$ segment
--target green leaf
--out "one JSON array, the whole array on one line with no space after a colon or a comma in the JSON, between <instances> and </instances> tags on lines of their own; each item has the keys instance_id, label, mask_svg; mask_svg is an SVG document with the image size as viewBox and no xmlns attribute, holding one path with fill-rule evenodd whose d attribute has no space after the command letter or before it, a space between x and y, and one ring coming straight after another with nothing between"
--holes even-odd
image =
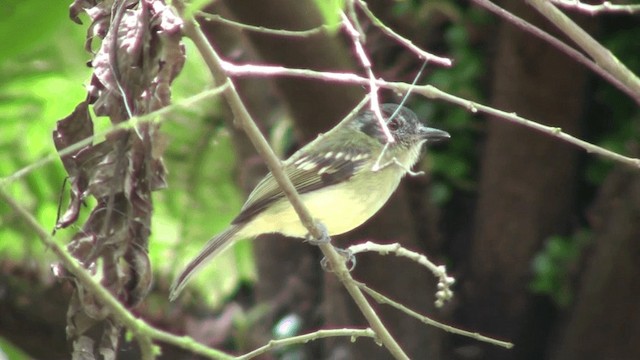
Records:
<instances>
[{"instance_id":1,"label":"green leaf","mask_svg":"<svg viewBox=\"0 0 640 360\"><path fill-rule=\"evenodd\" d=\"M320 11L323 17L325 25L329 26L332 31L337 31L338 28L341 21L340 18L340 14L345 8L345 0L315 0L315 4Z\"/></svg>"},{"instance_id":2,"label":"green leaf","mask_svg":"<svg viewBox=\"0 0 640 360\"><path fill-rule=\"evenodd\" d=\"M556 235L548 238L544 249L535 256L531 264L534 276L529 285L532 292L549 296L558 306L563 307L568 306L573 298L572 284L570 270L578 260L582 251L589 242L590 238L590 232L584 229L577 232L572 236L568 237Z\"/></svg>"},{"instance_id":3,"label":"green leaf","mask_svg":"<svg viewBox=\"0 0 640 360\"><path fill-rule=\"evenodd\" d=\"M192 14L202 9L214 1L215 0L191 0L187 2L186 12L185 10L186 19L194 15Z\"/></svg>"},{"instance_id":4,"label":"green leaf","mask_svg":"<svg viewBox=\"0 0 640 360\"><path fill-rule=\"evenodd\" d=\"M18 348L14 346L9 342L4 339L5 338L0 337L0 359L22 360L26 360L31 358L27 354L23 352Z\"/></svg>"}]
</instances>

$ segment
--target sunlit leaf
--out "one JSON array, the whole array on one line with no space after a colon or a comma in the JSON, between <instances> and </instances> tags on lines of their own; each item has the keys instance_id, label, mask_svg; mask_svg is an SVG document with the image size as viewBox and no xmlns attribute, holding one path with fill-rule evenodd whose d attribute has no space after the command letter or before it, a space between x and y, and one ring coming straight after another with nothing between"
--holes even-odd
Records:
<instances>
[{"instance_id":1,"label":"sunlit leaf","mask_svg":"<svg viewBox=\"0 0 640 360\"><path fill-rule=\"evenodd\" d=\"M314 2L320 11L322 15L324 20L324 24L328 25L334 32L338 29L337 25L340 24L340 15L341 11L345 8L345 0L315 0Z\"/></svg>"}]
</instances>

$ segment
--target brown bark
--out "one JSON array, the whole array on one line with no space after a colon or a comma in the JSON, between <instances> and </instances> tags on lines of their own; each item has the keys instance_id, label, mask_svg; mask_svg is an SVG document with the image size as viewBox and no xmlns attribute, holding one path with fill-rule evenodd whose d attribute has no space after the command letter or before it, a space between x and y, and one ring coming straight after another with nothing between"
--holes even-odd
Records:
<instances>
[{"instance_id":1,"label":"brown bark","mask_svg":"<svg viewBox=\"0 0 640 360\"><path fill-rule=\"evenodd\" d=\"M20 265L7 262L0 264L0 326L0 336L14 344L35 359L58 359L69 358L70 350L65 334L66 314L71 288L67 286L63 286L48 276L48 281L43 281L41 271L33 269L27 270Z\"/></svg>"},{"instance_id":2,"label":"brown bark","mask_svg":"<svg viewBox=\"0 0 640 360\"><path fill-rule=\"evenodd\" d=\"M479 345L487 359L512 359L540 358L547 324L537 322L532 299L528 290L531 260L549 235L566 233L569 227L574 199L573 186L576 174L577 154L575 149L554 139L496 119L490 119L487 125L487 136L482 161L475 221L475 235L470 256L469 278L464 287L466 298L462 312L474 330L510 339L516 343L514 351L506 351L491 346ZM494 81L492 87L491 105L549 125L556 126L571 134L578 134L579 120L583 113L584 93L587 76L582 68L544 43L503 22L500 27L497 39L498 49L493 65ZM504 2L506 9L539 23L524 2Z\"/></svg>"},{"instance_id":3,"label":"brown bark","mask_svg":"<svg viewBox=\"0 0 640 360\"><path fill-rule=\"evenodd\" d=\"M618 169L611 174L603 185L590 217L594 233L592 255L588 262L575 297L576 301L569 314L566 324L560 332L552 359L640 359L640 346L637 341L640 336L640 311L638 311L638 297L640 293L640 241L640 173L626 169Z\"/></svg>"}]
</instances>

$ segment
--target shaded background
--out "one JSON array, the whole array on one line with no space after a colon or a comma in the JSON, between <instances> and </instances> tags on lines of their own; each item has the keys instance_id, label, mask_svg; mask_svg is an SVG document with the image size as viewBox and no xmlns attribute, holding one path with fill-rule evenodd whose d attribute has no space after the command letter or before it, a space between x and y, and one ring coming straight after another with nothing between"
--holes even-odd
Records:
<instances>
[{"instance_id":1,"label":"shaded background","mask_svg":"<svg viewBox=\"0 0 640 360\"><path fill-rule=\"evenodd\" d=\"M457 280L455 300L442 309L434 309L435 281L427 271L395 257L360 255L354 277L413 309L456 326L515 342L514 350L506 350L438 331L382 305L376 309L412 359L640 359L640 312L636 311L639 295L640 185L638 172L586 154L565 143L497 119L471 115L462 109L412 96L408 105L434 126L451 132L452 140L431 150L418 167L431 170L427 176L407 179L382 211L364 226L334 240L343 245L365 241L398 242L445 265ZM231 116L223 104L216 102L180 113L162 126L171 141L164 158L170 172L168 189L156 194L150 255L156 275L153 291L135 312L153 324L176 333L186 333L208 344L242 354L274 338L273 328L284 320L298 325L289 335L330 327L356 326L364 321L337 281L319 269L320 251L294 240L268 236L242 245L208 267L175 305L166 301L167 290L173 276L212 234L226 226L265 169L242 132L225 128L223 119ZM638 156L640 125L637 107L620 93L550 46L462 1L368 1L372 10L393 28L425 50L455 58L453 69L426 68L425 81L452 93L553 126L584 139L631 156ZM65 5L25 1L7 8L4 54L0 54L0 176L7 176L53 151L50 135L56 120L68 114L83 96L82 84L90 74L83 64L89 57L82 49L84 29L68 21ZM69 350L63 335L70 286L53 281L47 269L53 257L7 208L0 203L0 349L20 348L34 358L67 358ZM359 87L295 79L240 79L236 82L246 105L283 158L340 120L366 92ZM232 62L255 62L321 70L361 72L346 37L315 35L301 40L246 32L209 22L202 25L215 48ZM208 10L247 24L303 31L323 23L312 2L296 0L243 1L221 1ZM58 163L49 164L11 184L10 189L46 227L53 227L64 172ZM589 18L570 14L637 74L640 31L636 17L612 16ZM363 21L368 49L378 77L411 82L421 64L412 54ZM351 359L388 358L387 353L367 338L352 342L331 339L271 354L275 357ZM176 100L202 90L211 79L194 52L188 52L189 62L174 89ZM502 1L502 6L553 33L553 29L522 2ZM164 359L194 358L176 349L163 347ZM125 343L119 358L138 358L134 344ZM41 32L16 31L23 22L40 24ZM399 101L397 94L381 93L386 101ZM17 349L9 358L20 358Z\"/></svg>"}]
</instances>

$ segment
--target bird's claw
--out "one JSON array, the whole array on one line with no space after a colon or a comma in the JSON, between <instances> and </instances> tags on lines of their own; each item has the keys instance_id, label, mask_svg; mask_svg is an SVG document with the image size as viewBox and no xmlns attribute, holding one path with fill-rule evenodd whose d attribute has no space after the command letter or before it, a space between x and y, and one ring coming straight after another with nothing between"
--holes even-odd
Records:
<instances>
[{"instance_id":1,"label":"bird's claw","mask_svg":"<svg viewBox=\"0 0 640 360\"><path fill-rule=\"evenodd\" d=\"M350 249L345 249L334 247L337 253L341 255L346 261L346 265L349 272L351 272L355 268L356 264L356 257ZM320 263L323 270L329 272L333 272L333 271L327 258L323 257Z\"/></svg>"},{"instance_id":2,"label":"bird's claw","mask_svg":"<svg viewBox=\"0 0 640 360\"><path fill-rule=\"evenodd\" d=\"M326 227L320 222L316 222L316 227L320 230L321 234L321 238L316 238L315 236L310 233L308 233L305 237L305 241L312 245L318 246L319 245L323 244L327 244L331 242L331 239L329 235Z\"/></svg>"}]
</instances>

